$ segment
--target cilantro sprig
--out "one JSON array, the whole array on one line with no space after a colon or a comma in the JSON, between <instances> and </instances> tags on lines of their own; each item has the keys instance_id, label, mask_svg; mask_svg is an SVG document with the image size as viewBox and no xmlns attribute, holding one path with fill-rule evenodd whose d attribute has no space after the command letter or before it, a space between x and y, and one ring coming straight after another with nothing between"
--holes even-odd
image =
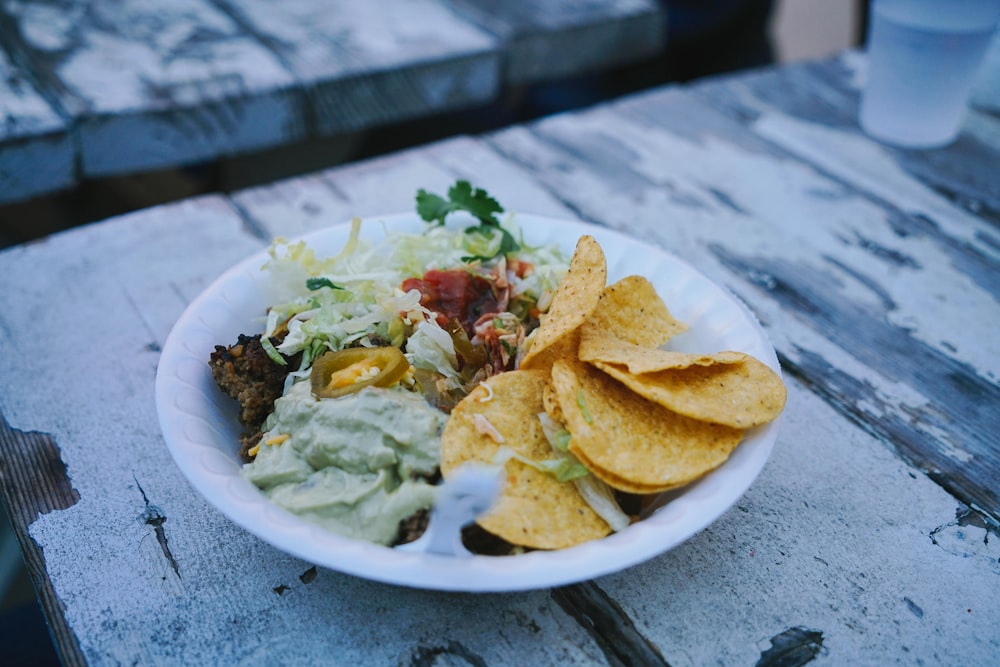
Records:
<instances>
[{"instance_id":1,"label":"cilantro sprig","mask_svg":"<svg viewBox=\"0 0 1000 667\"><path fill-rule=\"evenodd\" d=\"M321 289L324 287L328 287L332 289L341 290L343 287L334 283L326 277L309 277L306 281L307 290L314 291Z\"/></svg>"},{"instance_id":2,"label":"cilantro sprig","mask_svg":"<svg viewBox=\"0 0 1000 667\"><path fill-rule=\"evenodd\" d=\"M499 233L501 237L501 242L495 254L490 256L476 255L461 258L466 264L477 260L486 261L495 257L520 250L520 246L511 234L501 226L497 214L505 212L503 207L483 189L473 187L468 181L459 180L447 190L447 198L419 189L416 196L417 212L424 221L440 226L444 224L447 216L452 213L462 211L469 213L479 221L478 225L470 226L464 231L468 234L479 233L487 235Z\"/></svg>"}]
</instances>

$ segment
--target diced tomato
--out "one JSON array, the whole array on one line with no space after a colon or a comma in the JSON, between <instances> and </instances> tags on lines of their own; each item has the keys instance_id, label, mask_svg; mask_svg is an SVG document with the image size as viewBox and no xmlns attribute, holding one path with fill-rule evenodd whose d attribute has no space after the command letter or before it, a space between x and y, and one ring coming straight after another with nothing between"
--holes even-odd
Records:
<instances>
[{"instance_id":1,"label":"diced tomato","mask_svg":"<svg viewBox=\"0 0 1000 667\"><path fill-rule=\"evenodd\" d=\"M534 268L532 263L516 259L512 260L508 258L507 263L507 268L513 271L518 278L523 278L527 275L532 272Z\"/></svg>"},{"instance_id":2,"label":"diced tomato","mask_svg":"<svg viewBox=\"0 0 1000 667\"><path fill-rule=\"evenodd\" d=\"M475 321L483 314L497 311L498 303L489 281L463 269L443 270L432 269L426 272L422 278L410 278L403 281L401 287L405 292L416 288L421 294L421 304L437 314L437 322L443 327L452 318L457 318L471 339Z\"/></svg>"}]
</instances>

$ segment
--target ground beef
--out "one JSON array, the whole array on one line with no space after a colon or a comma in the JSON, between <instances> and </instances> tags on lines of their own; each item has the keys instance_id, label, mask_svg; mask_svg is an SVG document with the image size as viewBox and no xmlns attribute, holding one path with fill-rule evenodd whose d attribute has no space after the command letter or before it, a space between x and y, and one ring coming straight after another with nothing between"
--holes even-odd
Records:
<instances>
[{"instance_id":1,"label":"ground beef","mask_svg":"<svg viewBox=\"0 0 1000 667\"><path fill-rule=\"evenodd\" d=\"M286 366L275 363L267 354L260 343L260 335L250 336L240 334L237 342L229 347L218 345L210 356L209 364L213 377L218 385L225 393L238 401L240 405L239 420L246 430L241 438L241 457L247 458L247 451L259 441L264 420L272 412L275 399L281 396L285 380L289 372L298 365L295 358L286 357Z\"/></svg>"},{"instance_id":2,"label":"ground beef","mask_svg":"<svg viewBox=\"0 0 1000 667\"><path fill-rule=\"evenodd\" d=\"M400 521L398 535L392 546L410 543L418 539L425 531L429 521L429 510L423 509Z\"/></svg>"},{"instance_id":3,"label":"ground beef","mask_svg":"<svg viewBox=\"0 0 1000 667\"><path fill-rule=\"evenodd\" d=\"M515 551L514 546L503 539L489 533L473 522L462 529L462 541L464 546L474 554L494 556L512 555ZM426 529L429 521L429 510L421 510L401 521L399 527L399 532L393 546L400 545L412 542L422 536Z\"/></svg>"},{"instance_id":4,"label":"ground beef","mask_svg":"<svg viewBox=\"0 0 1000 667\"><path fill-rule=\"evenodd\" d=\"M462 543L471 552L475 554L493 556L503 556L512 555L518 551L512 544L486 531L475 522L462 528Z\"/></svg>"},{"instance_id":5,"label":"ground beef","mask_svg":"<svg viewBox=\"0 0 1000 667\"><path fill-rule=\"evenodd\" d=\"M240 403L239 420L246 430L241 437L240 457L249 461L248 450L258 443L262 435L261 428L265 419L273 411L274 401L282 395L285 381L290 371L298 367L301 356L285 357L287 363L283 366L276 363L265 352L260 342L261 335L249 336L240 334L236 343L230 346L216 345L215 350L210 356L209 364L214 380L225 393ZM514 546L488 533L474 523L462 530L463 544L474 553L489 555L510 555ZM421 510L400 522L395 545L411 542L420 537L426 529L429 518L429 510ZM426 479L432 484L440 482L440 477L436 475ZM280 338L271 338L272 343L280 345Z\"/></svg>"}]
</instances>

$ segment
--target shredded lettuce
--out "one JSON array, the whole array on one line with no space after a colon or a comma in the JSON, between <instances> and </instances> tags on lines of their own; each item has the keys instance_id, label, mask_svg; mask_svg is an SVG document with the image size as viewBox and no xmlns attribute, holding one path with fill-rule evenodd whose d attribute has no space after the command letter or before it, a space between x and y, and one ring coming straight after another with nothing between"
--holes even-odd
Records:
<instances>
[{"instance_id":1,"label":"shredded lettuce","mask_svg":"<svg viewBox=\"0 0 1000 667\"><path fill-rule=\"evenodd\" d=\"M538 461L526 457L505 445L500 447L493 461L497 465L502 465L512 459L516 460L537 470L551 475L561 482L567 482L589 475L589 470L573 458L562 456Z\"/></svg>"},{"instance_id":2,"label":"shredded lettuce","mask_svg":"<svg viewBox=\"0 0 1000 667\"><path fill-rule=\"evenodd\" d=\"M631 521L628 515L623 512L618 504L610 487L592 474L572 480L581 496L593 510L597 514L609 524L613 531L618 532L629 526Z\"/></svg>"},{"instance_id":3,"label":"shredded lettuce","mask_svg":"<svg viewBox=\"0 0 1000 667\"><path fill-rule=\"evenodd\" d=\"M276 349L270 339L263 335L260 340L261 346L270 359L279 365L283 366L288 365L286 361Z\"/></svg>"},{"instance_id":4,"label":"shredded lettuce","mask_svg":"<svg viewBox=\"0 0 1000 667\"><path fill-rule=\"evenodd\" d=\"M621 510L610 487L592 474L582 474L571 478L582 498L615 532L619 531L630 525L630 518ZM571 435L564 426L553 419L546 413L540 413L538 417L541 423L545 436L554 452L561 454L564 460L571 460L587 471L567 449Z\"/></svg>"},{"instance_id":5,"label":"shredded lettuce","mask_svg":"<svg viewBox=\"0 0 1000 667\"><path fill-rule=\"evenodd\" d=\"M460 376L457 370L458 363L453 341L449 334L432 320L419 323L407 342L407 358L414 367L435 371L448 378L460 381Z\"/></svg>"},{"instance_id":6,"label":"shredded lettuce","mask_svg":"<svg viewBox=\"0 0 1000 667\"><path fill-rule=\"evenodd\" d=\"M449 379L458 379L456 354L450 337L421 304L418 290L402 291L401 285L407 278L420 277L428 270L462 268L486 273L505 258L469 264L462 262L471 255L488 255L501 240L491 228L470 233L442 226L429 227L418 233L388 232L380 242L360 237L361 219L354 219L346 247L334 257L321 258L305 243L276 239L271 246L263 269L269 273L267 301L272 304L262 339L283 332L282 342L267 351L274 359L304 353L299 371L304 371L315 357L327 350L336 351L352 345L403 345L406 331L411 333L405 341L405 351L413 367L432 370ZM532 247L522 243L515 257L534 266L522 279L508 272L515 293L537 301L555 290L569 263L556 245ZM514 216L506 216L503 230L520 238L521 232Z\"/></svg>"}]
</instances>

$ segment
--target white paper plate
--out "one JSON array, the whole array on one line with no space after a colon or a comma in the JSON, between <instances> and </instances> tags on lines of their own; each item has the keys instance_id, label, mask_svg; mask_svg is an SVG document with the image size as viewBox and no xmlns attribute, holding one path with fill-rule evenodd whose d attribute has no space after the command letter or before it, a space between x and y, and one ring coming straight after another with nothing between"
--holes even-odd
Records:
<instances>
[{"instance_id":1,"label":"white paper plate","mask_svg":"<svg viewBox=\"0 0 1000 667\"><path fill-rule=\"evenodd\" d=\"M267 275L259 270L267 257L263 251L231 268L191 303L175 325L162 350L156 378L156 404L164 439L179 468L198 492L234 522L277 548L315 564L373 580L430 589L469 591L511 591L562 585L618 571L667 551L713 522L742 496L764 466L775 442L780 420L750 431L726 463L698 482L661 496L656 512L619 533L566 550L501 557L479 556L456 558L401 551L332 534L276 506L239 474L237 404L215 386L207 362L216 344L232 344L240 333L260 332L266 304L261 290ZM560 243L569 257L579 236L589 233L599 241L607 257L609 283L632 273L648 276L675 316L691 328L671 342L673 349L692 352L741 351L751 354L780 373L774 350L753 315L734 297L685 262L648 244L593 225L520 214L518 219L529 244ZM387 228L418 232L425 225L414 213L366 219L361 235L380 239ZM322 257L339 252L348 237L349 226L345 223L303 237Z\"/></svg>"}]
</instances>

